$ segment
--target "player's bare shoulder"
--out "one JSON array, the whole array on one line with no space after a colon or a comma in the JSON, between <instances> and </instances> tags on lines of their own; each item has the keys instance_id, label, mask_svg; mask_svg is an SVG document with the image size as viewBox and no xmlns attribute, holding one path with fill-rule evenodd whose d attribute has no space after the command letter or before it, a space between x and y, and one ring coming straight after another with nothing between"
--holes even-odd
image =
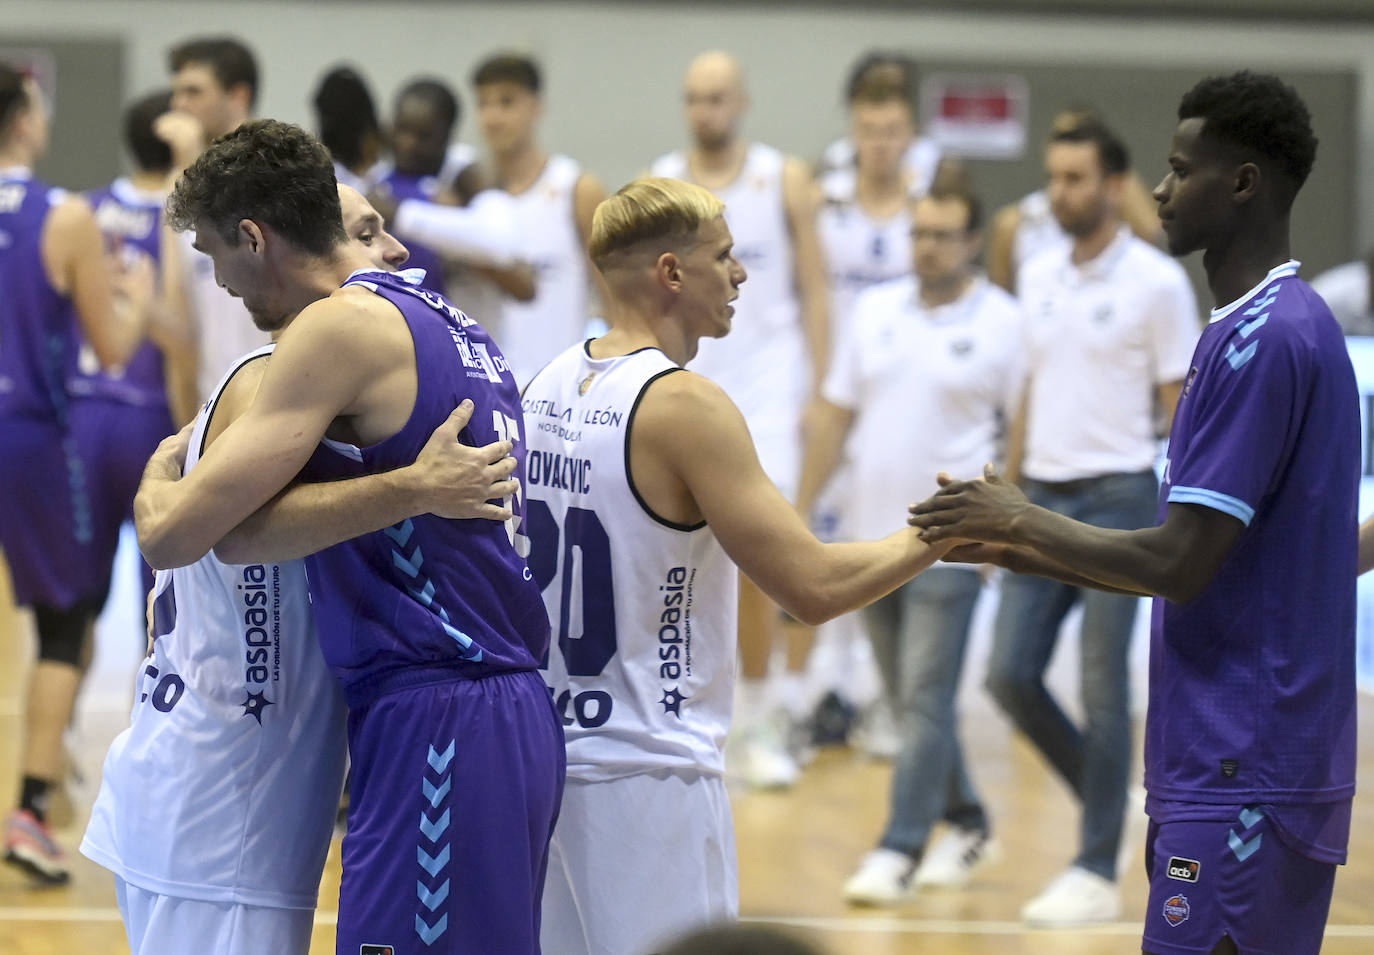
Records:
<instances>
[{"instance_id":1,"label":"player's bare shoulder","mask_svg":"<svg viewBox=\"0 0 1374 955\"><path fill-rule=\"evenodd\" d=\"M645 387L635 412L633 441L644 440L658 448L677 454L707 447L709 442L721 440L735 433L748 435L743 416L723 388L713 381L687 369L664 373Z\"/></svg>"}]
</instances>

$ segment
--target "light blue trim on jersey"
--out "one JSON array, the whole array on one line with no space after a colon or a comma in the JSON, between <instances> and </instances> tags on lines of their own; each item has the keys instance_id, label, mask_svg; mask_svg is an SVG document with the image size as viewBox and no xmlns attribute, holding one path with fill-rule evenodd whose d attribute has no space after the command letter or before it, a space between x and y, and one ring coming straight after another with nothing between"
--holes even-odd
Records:
<instances>
[{"instance_id":1,"label":"light blue trim on jersey","mask_svg":"<svg viewBox=\"0 0 1374 955\"><path fill-rule=\"evenodd\" d=\"M1266 290L1270 283L1288 277L1295 276L1301 263L1296 260L1289 261L1271 270L1262 281L1245 293L1241 297L1226 305L1212 310L1209 319L1210 325L1232 314L1241 306L1255 298L1263 289L1266 297L1276 295L1280 286L1276 285ZM1269 302L1259 303L1250 311L1244 312L1247 316L1257 314L1272 303L1272 298Z\"/></svg>"},{"instance_id":2,"label":"light blue trim on jersey","mask_svg":"<svg viewBox=\"0 0 1374 955\"><path fill-rule=\"evenodd\" d=\"M1245 526L1249 526L1254 516L1254 508L1237 498L1205 488L1176 486L1170 490L1166 500L1170 502L1201 504L1239 519Z\"/></svg>"},{"instance_id":3,"label":"light blue trim on jersey","mask_svg":"<svg viewBox=\"0 0 1374 955\"><path fill-rule=\"evenodd\" d=\"M432 881L436 881L451 858L451 843L442 840L450 825L451 809L446 804L441 815L431 819L422 805L420 813L419 827L422 838L417 845L417 862ZM448 925L447 911L431 925L428 921L449 896L451 883L446 875L442 881L432 887L418 878L416 883L417 899L424 909L416 911L414 925L418 937L429 947L446 932ZM450 739L446 748L441 754L432 743L428 747L427 768L442 779L437 787L430 779L428 773L422 774L422 794L431 811L436 813L450 793L452 776L447 772L456 750L456 740ZM434 848L427 851L426 844Z\"/></svg>"}]
</instances>

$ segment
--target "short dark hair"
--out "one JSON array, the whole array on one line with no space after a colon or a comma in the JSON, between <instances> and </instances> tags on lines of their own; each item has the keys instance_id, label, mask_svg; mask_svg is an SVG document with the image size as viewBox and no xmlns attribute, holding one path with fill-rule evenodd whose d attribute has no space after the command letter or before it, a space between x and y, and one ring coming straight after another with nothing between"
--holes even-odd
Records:
<instances>
[{"instance_id":1,"label":"short dark hair","mask_svg":"<svg viewBox=\"0 0 1374 955\"><path fill-rule=\"evenodd\" d=\"M967 214L966 231L970 233L980 231L982 227L984 214L981 200L965 184L945 181L936 183L922 198L940 202L957 201L965 207Z\"/></svg>"},{"instance_id":2,"label":"short dark hair","mask_svg":"<svg viewBox=\"0 0 1374 955\"><path fill-rule=\"evenodd\" d=\"M472 84L476 87L505 82L520 86L535 94L540 94L542 87L542 77L538 64L531 58L513 53L504 53L489 58L481 63L473 73Z\"/></svg>"},{"instance_id":3,"label":"short dark hair","mask_svg":"<svg viewBox=\"0 0 1374 955\"><path fill-rule=\"evenodd\" d=\"M170 146L154 132L154 127L158 118L171 109L171 91L164 89L144 95L129 105L124 112L124 131L125 143L139 170L153 172L168 172L172 167L172 157Z\"/></svg>"},{"instance_id":4,"label":"short dark hair","mask_svg":"<svg viewBox=\"0 0 1374 955\"><path fill-rule=\"evenodd\" d=\"M258 67L254 55L246 45L233 37L200 37L185 41L172 48L169 54L169 69L174 73L191 64L198 64L208 66L221 86L227 91L240 83L249 86L249 107L256 102L259 79Z\"/></svg>"},{"instance_id":5,"label":"short dark hair","mask_svg":"<svg viewBox=\"0 0 1374 955\"><path fill-rule=\"evenodd\" d=\"M874 50L863 55L851 68L845 84L845 102L850 105L861 99L866 90L875 86L893 88L914 110L917 99L917 66L915 60L908 55L896 52Z\"/></svg>"},{"instance_id":6,"label":"short dark hair","mask_svg":"<svg viewBox=\"0 0 1374 955\"><path fill-rule=\"evenodd\" d=\"M320 138L335 160L352 169L364 159L364 143L368 136L380 136L380 129L374 101L366 82L359 72L348 66L341 65L330 70L323 76L313 98Z\"/></svg>"},{"instance_id":7,"label":"short dark hair","mask_svg":"<svg viewBox=\"0 0 1374 955\"><path fill-rule=\"evenodd\" d=\"M32 105L25 83L27 75L6 63L0 62L0 141L8 138L14 120Z\"/></svg>"},{"instance_id":8,"label":"short dark hair","mask_svg":"<svg viewBox=\"0 0 1374 955\"><path fill-rule=\"evenodd\" d=\"M422 77L409 82L401 89L396 98L397 106L405 99L420 99L432 107L438 114L441 121L451 130L459 121L461 114L461 101L455 92L444 81L431 77Z\"/></svg>"},{"instance_id":9,"label":"short dark hair","mask_svg":"<svg viewBox=\"0 0 1374 955\"><path fill-rule=\"evenodd\" d=\"M178 179L166 204L166 219L176 231L186 231L203 222L211 227L232 247L239 243L238 223L244 218L262 222L307 254L325 256L346 241L332 160L324 146L301 127L270 119L248 122L216 140Z\"/></svg>"},{"instance_id":10,"label":"short dark hair","mask_svg":"<svg viewBox=\"0 0 1374 955\"><path fill-rule=\"evenodd\" d=\"M1053 131L1048 139L1050 144L1062 143L1089 144L1095 145L1102 171L1107 175L1122 175L1130 169L1130 159L1128 150L1123 141L1105 124L1095 119L1085 119L1075 125Z\"/></svg>"},{"instance_id":11,"label":"short dark hair","mask_svg":"<svg viewBox=\"0 0 1374 955\"><path fill-rule=\"evenodd\" d=\"M1272 160L1296 193L1308 178L1315 160L1318 141L1312 130L1309 110L1294 88L1273 75L1242 71L1228 76L1215 76L1200 81L1182 97L1178 112L1179 121L1195 118L1203 119L1202 137L1244 152Z\"/></svg>"}]
</instances>

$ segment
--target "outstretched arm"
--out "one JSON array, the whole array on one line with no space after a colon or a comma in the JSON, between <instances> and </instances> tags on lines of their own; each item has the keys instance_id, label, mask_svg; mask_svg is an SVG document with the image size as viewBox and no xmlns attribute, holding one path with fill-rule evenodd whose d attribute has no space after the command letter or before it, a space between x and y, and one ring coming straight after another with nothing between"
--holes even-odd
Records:
<instances>
[{"instance_id":1,"label":"outstretched arm","mask_svg":"<svg viewBox=\"0 0 1374 955\"><path fill-rule=\"evenodd\" d=\"M1127 531L1094 527L1031 504L1020 490L997 475L989 465L983 480L950 482L934 496L911 508L910 524L921 529L921 537L930 543L960 539L1011 546L999 562L1011 569L1063 579L1066 572L1073 582L1102 589L1161 596L1175 603L1189 603L1210 583L1245 529L1240 519L1200 504L1171 503L1162 526Z\"/></svg>"},{"instance_id":2,"label":"outstretched arm","mask_svg":"<svg viewBox=\"0 0 1374 955\"><path fill-rule=\"evenodd\" d=\"M814 625L877 600L935 562L950 545L927 545L914 530L903 529L879 541L823 544L808 530L801 517L762 470L742 415L717 385L695 374L668 374L650 387L642 400L631 437L633 465L638 479L648 477L660 488L668 484L680 485L710 526L727 554L760 588L800 621ZM640 461L648 461L662 472L640 475Z\"/></svg>"}]
</instances>

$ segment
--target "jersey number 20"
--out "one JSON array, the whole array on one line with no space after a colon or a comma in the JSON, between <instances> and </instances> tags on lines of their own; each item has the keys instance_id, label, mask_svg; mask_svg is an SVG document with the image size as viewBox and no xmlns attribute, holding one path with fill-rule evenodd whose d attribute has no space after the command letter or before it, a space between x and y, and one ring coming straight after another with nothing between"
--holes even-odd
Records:
<instances>
[{"instance_id":1,"label":"jersey number 20","mask_svg":"<svg viewBox=\"0 0 1374 955\"><path fill-rule=\"evenodd\" d=\"M615 654L617 647L615 606L609 537L594 511L569 506L561 531L547 503L540 500L528 499L526 519L531 546L528 565L540 590L545 590L561 575L560 607L557 639L569 676L599 676ZM579 604L581 632L575 632L573 616Z\"/></svg>"}]
</instances>

